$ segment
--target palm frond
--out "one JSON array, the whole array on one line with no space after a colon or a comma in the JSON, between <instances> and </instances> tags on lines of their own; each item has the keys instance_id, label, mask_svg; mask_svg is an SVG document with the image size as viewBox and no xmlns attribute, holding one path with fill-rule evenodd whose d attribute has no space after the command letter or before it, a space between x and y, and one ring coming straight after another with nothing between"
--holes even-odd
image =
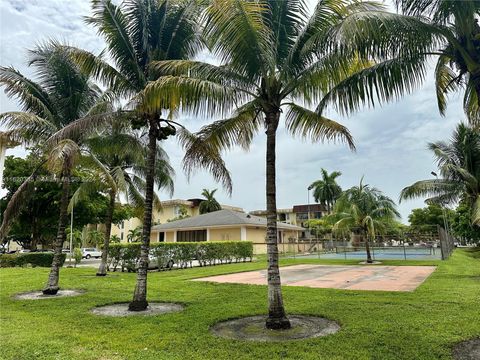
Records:
<instances>
[{"instance_id":1,"label":"palm frond","mask_svg":"<svg viewBox=\"0 0 480 360\"><path fill-rule=\"evenodd\" d=\"M69 55L74 63L78 65L80 69L85 75L94 79L100 82L108 88L112 92L119 96L126 96L131 95L135 85L120 72L103 59L103 54L96 55L84 50L69 46L65 46L65 50Z\"/></svg>"},{"instance_id":2,"label":"palm frond","mask_svg":"<svg viewBox=\"0 0 480 360\"><path fill-rule=\"evenodd\" d=\"M265 15L269 10L267 3L263 0L257 1L229 0L213 0L206 10L206 17L204 35L212 49L213 53L219 57L222 63L230 63L233 69L251 79L257 78L260 73L266 75L273 65L275 57L271 44L273 40L269 25L265 20Z\"/></svg>"},{"instance_id":3,"label":"palm frond","mask_svg":"<svg viewBox=\"0 0 480 360\"><path fill-rule=\"evenodd\" d=\"M26 144L34 144L45 141L49 137L58 130L53 123L32 113L26 112L7 112L0 114L0 124L6 127L11 132L11 136L14 137L14 140Z\"/></svg>"},{"instance_id":4,"label":"palm frond","mask_svg":"<svg viewBox=\"0 0 480 360\"><path fill-rule=\"evenodd\" d=\"M90 114L78 119L63 127L48 138L47 143L50 144L55 144L65 139L73 139L76 141L82 140L87 138L95 132L105 128L110 125L112 120L125 114L121 111L107 111L103 113L96 113Z\"/></svg>"},{"instance_id":5,"label":"palm frond","mask_svg":"<svg viewBox=\"0 0 480 360\"><path fill-rule=\"evenodd\" d=\"M255 84L248 79L237 72L233 71L228 64L226 65L219 66L203 62L191 60L164 60L151 63L150 68L158 77L171 75L172 76L184 76L202 79L216 83L223 86L233 88L239 91L247 91L251 93L256 89Z\"/></svg>"},{"instance_id":6,"label":"palm frond","mask_svg":"<svg viewBox=\"0 0 480 360\"><path fill-rule=\"evenodd\" d=\"M120 8L114 4L109 0L92 0L92 15L85 19L86 23L92 25L97 28L97 32L105 38L110 55L113 59L117 67L124 76L132 84L138 89L142 87L146 80L142 71L138 65L136 54L130 37L128 33L128 21L125 15Z\"/></svg>"},{"instance_id":7,"label":"palm frond","mask_svg":"<svg viewBox=\"0 0 480 360\"><path fill-rule=\"evenodd\" d=\"M186 130L181 130L178 135L179 140L182 146L185 150L185 155L183 161L183 167L189 179L195 170L200 169L205 169L212 175L215 180L221 183L228 193L232 193L232 180L229 172L224 162L218 149L210 145L208 141L204 141L201 137L192 134Z\"/></svg>"},{"instance_id":8,"label":"palm frond","mask_svg":"<svg viewBox=\"0 0 480 360\"><path fill-rule=\"evenodd\" d=\"M262 123L262 116L254 101L246 104L237 110L233 117L227 119L216 121L201 128L197 135L212 148L217 150L218 152L238 146L242 147L247 152L253 139Z\"/></svg>"},{"instance_id":9,"label":"palm frond","mask_svg":"<svg viewBox=\"0 0 480 360\"><path fill-rule=\"evenodd\" d=\"M335 86L327 93L317 107L316 112L321 115L328 103L332 103L340 113L345 114L358 110L363 105L374 106L376 102L381 103L387 102L398 99L403 95L409 93L418 87L425 76L426 72L426 63L423 55L418 57L396 58L373 65L352 75Z\"/></svg>"},{"instance_id":10,"label":"palm frond","mask_svg":"<svg viewBox=\"0 0 480 360\"><path fill-rule=\"evenodd\" d=\"M476 92L475 87L473 81L469 80L466 85L464 97L463 101L463 105L464 111L469 121L472 125L480 128L480 106L478 96Z\"/></svg>"},{"instance_id":11,"label":"palm frond","mask_svg":"<svg viewBox=\"0 0 480 360\"><path fill-rule=\"evenodd\" d=\"M438 107L441 115L445 116L446 106L446 95L457 90L459 86L456 74L448 65L449 63L449 58L445 56L440 56L437 62L435 70L436 91Z\"/></svg>"},{"instance_id":12,"label":"palm frond","mask_svg":"<svg viewBox=\"0 0 480 360\"><path fill-rule=\"evenodd\" d=\"M0 85L5 86L5 92L8 97L16 97L24 110L32 113L42 118L50 120L54 118L55 109L47 92L44 91L40 85L25 77L18 71L12 67L0 67Z\"/></svg>"},{"instance_id":13,"label":"palm frond","mask_svg":"<svg viewBox=\"0 0 480 360\"><path fill-rule=\"evenodd\" d=\"M402 190L400 196L400 201L420 197L431 197L443 195L448 194L456 194L456 196L451 195L457 199L461 194L463 189L461 185L457 182L441 179L432 179L426 180L418 181Z\"/></svg>"},{"instance_id":14,"label":"palm frond","mask_svg":"<svg viewBox=\"0 0 480 360\"><path fill-rule=\"evenodd\" d=\"M77 143L69 139L66 139L59 142L48 154L47 164L48 168L54 172L58 172L62 169L72 169L75 163L78 159L80 155L80 149Z\"/></svg>"},{"instance_id":15,"label":"palm frond","mask_svg":"<svg viewBox=\"0 0 480 360\"><path fill-rule=\"evenodd\" d=\"M8 233L12 223L18 216L28 202L28 201L35 192L35 180L41 167L45 164L43 161L21 185L20 185L12 196L6 207L3 214L2 221L0 228L0 242L2 243L6 242L4 240Z\"/></svg>"},{"instance_id":16,"label":"palm frond","mask_svg":"<svg viewBox=\"0 0 480 360\"><path fill-rule=\"evenodd\" d=\"M138 110L147 113L158 113L165 109L172 111L180 109L197 115L203 115L210 116L227 113L235 104L245 98L245 95L237 92L233 89L218 84L211 81L199 79L184 77L164 76L155 81L150 82L134 101L133 103Z\"/></svg>"},{"instance_id":17,"label":"palm frond","mask_svg":"<svg viewBox=\"0 0 480 360\"><path fill-rule=\"evenodd\" d=\"M300 136L304 138L310 138L313 142L322 141L340 141L345 143L349 146L351 150L355 150L354 140L348 129L342 125L332 120L326 118L316 113L295 104L290 104L288 112L286 115L286 128L293 136Z\"/></svg>"}]
</instances>

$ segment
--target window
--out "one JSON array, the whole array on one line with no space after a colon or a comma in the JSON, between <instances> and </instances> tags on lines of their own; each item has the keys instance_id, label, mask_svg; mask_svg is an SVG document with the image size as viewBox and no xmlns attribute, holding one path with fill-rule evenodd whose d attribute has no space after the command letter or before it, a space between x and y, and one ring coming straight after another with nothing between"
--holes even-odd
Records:
<instances>
[{"instance_id":1,"label":"window","mask_svg":"<svg viewBox=\"0 0 480 360\"><path fill-rule=\"evenodd\" d=\"M195 242L206 241L207 230L193 230L191 231L178 231L177 234L177 242Z\"/></svg>"},{"instance_id":2,"label":"window","mask_svg":"<svg viewBox=\"0 0 480 360\"><path fill-rule=\"evenodd\" d=\"M124 229L125 222L123 220L121 223L121 229Z\"/></svg>"},{"instance_id":3,"label":"window","mask_svg":"<svg viewBox=\"0 0 480 360\"><path fill-rule=\"evenodd\" d=\"M181 215L181 207L179 206L175 206L174 209L174 215L177 217Z\"/></svg>"},{"instance_id":4,"label":"window","mask_svg":"<svg viewBox=\"0 0 480 360\"><path fill-rule=\"evenodd\" d=\"M302 220L308 220L308 213L304 212L306 213L297 213L297 219Z\"/></svg>"},{"instance_id":5,"label":"window","mask_svg":"<svg viewBox=\"0 0 480 360\"><path fill-rule=\"evenodd\" d=\"M165 232L159 232L158 237L158 241L161 242L165 242Z\"/></svg>"},{"instance_id":6,"label":"window","mask_svg":"<svg viewBox=\"0 0 480 360\"><path fill-rule=\"evenodd\" d=\"M120 235L120 240L123 240L124 236L124 234L122 231Z\"/></svg>"},{"instance_id":7,"label":"window","mask_svg":"<svg viewBox=\"0 0 480 360\"><path fill-rule=\"evenodd\" d=\"M314 215L314 219L320 219L322 217L322 213L320 212L315 212Z\"/></svg>"}]
</instances>

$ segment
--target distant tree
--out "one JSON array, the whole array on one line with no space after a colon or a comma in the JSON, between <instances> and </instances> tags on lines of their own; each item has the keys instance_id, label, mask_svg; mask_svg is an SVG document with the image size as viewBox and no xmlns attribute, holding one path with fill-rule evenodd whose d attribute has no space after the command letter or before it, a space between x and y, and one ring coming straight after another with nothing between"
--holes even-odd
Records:
<instances>
[{"instance_id":1,"label":"distant tree","mask_svg":"<svg viewBox=\"0 0 480 360\"><path fill-rule=\"evenodd\" d=\"M34 184L30 198L26 199L22 210L12 223L8 236L4 240L16 242L25 249L36 249L38 245L46 246L50 246L55 238L59 212L58 203L61 195L59 185L53 181L40 181L51 175L44 167L40 167L37 172L37 177L33 180ZM12 156L7 156L5 160L4 178L4 182L3 186L7 193L0 201L0 211L3 213L9 202L25 178L28 178L41 162L41 158L34 151L24 159ZM51 211L44 211L48 209Z\"/></svg>"},{"instance_id":2,"label":"distant tree","mask_svg":"<svg viewBox=\"0 0 480 360\"><path fill-rule=\"evenodd\" d=\"M179 220L184 219L190 217L188 214L188 211L186 207L187 206L181 205L179 209L179 215L173 218L167 220L167 222L170 222Z\"/></svg>"},{"instance_id":3,"label":"distant tree","mask_svg":"<svg viewBox=\"0 0 480 360\"><path fill-rule=\"evenodd\" d=\"M305 227L306 227L316 236L323 236L332 233L333 225L330 223L325 219L311 219L304 222Z\"/></svg>"},{"instance_id":4,"label":"distant tree","mask_svg":"<svg viewBox=\"0 0 480 360\"><path fill-rule=\"evenodd\" d=\"M142 226L139 226L135 228L128 231L127 238L127 240L129 243L136 242L140 241L142 236Z\"/></svg>"},{"instance_id":5,"label":"distant tree","mask_svg":"<svg viewBox=\"0 0 480 360\"><path fill-rule=\"evenodd\" d=\"M121 242L120 236L119 238L117 235L112 235L110 238L110 243L115 244L117 244Z\"/></svg>"},{"instance_id":6,"label":"distant tree","mask_svg":"<svg viewBox=\"0 0 480 360\"><path fill-rule=\"evenodd\" d=\"M325 205L328 213L331 213L331 209L332 209L335 202L342 193L341 187L337 184L336 179L337 177L341 176L341 172L335 171L329 174L326 170L322 168L321 171L322 178L312 183L308 188L308 190L313 190L313 195L316 202Z\"/></svg>"},{"instance_id":7,"label":"distant tree","mask_svg":"<svg viewBox=\"0 0 480 360\"><path fill-rule=\"evenodd\" d=\"M363 177L359 185L346 190L338 200L335 206L334 214L328 217L335 220L334 231L338 230L343 231L347 230L359 234L365 242L368 263L373 263L370 250L370 241L374 239L377 234L385 233L385 231L391 222L400 216L392 199L384 195L377 189L363 183Z\"/></svg>"},{"instance_id":8,"label":"distant tree","mask_svg":"<svg viewBox=\"0 0 480 360\"><path fill-rule=\"evenodd\" d=\"M454 212L451 218L450 223L453 233L456 237L465 242L474 242L480 245L480 232L477 227L472 225L470 219L470 209L468 205L462 202L459 205Z\"/></svg>"},{"instance_id":9,"label":"distant tree","mask_svg":"<svg viewBox=\"0 0 480 360\"><path fill-rule=\"evenodd\" d=\"M413 209L409 215L408 218L410 225L410 230L416 232L429 232L436 231L437 226L445 227L445 220L444 213L448 222L450 222L454 214L454 211L447 209L443 209L440 205L436 204L428 204L426 208L421 208Z\"/></svg>"},{"instance_id":10,"label":"distant tree","mask_svg":"<svg viewBox=\"0 0 480 360\"><path fill-rule=\"evenodd\" d=\"M403 189L400 196L400 200L421 197L428 197L427 202L441 204L441 205L454 204L461 200L470 208L471 219L471 223L480 229L480 129L461 123L457 127L450 141L441 141L429 144L429 149L433 152L438 165L440 178L436 179L421 180Z\"/></svg>"},{"instance_id":11,"label":"distant tree","mask_svg":"<svg viewBox=\"0 0 480 360\"><path fill-rule=\"evenodd\" d=\"M200 214L204 214L216 211L221 210L221 206L215 198L214 195L217 190L217 189L210 191L207 189L203 189L202 194L202 196L206 199L202 201L201 201L199 205L199 210Z\"/></svg>"}]
</instances>

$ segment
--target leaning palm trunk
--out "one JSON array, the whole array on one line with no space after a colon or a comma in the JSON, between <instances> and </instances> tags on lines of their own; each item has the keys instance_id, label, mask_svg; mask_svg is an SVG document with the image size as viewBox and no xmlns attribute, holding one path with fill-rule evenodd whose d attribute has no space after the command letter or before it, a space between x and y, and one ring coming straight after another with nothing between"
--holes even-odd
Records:
<instances>
[{"instance_id":1,"label":"leaning palm trunk","mask_svg":"<svg viewBox=\"0 0 480 360\"><path fill-rule=\"evenodd\" d=\"M367 263L373 263L373 260L371 254L369 241L369 237L367 234L365 237L365 245L367 257Z\"/></svg>"},{"instance_id":2,"label":"leaning palm trunk","mask_svg":"<svg viewBox=\"0 0 480 360\"><path fill-rule=\"evenodd\" d=\"M110 191L110 201L108 210L105 223L105 235L103 247L102 252L101 262L98 270L96 276L106 276L107 265L107 261L109 246L111 232L111 228L113 216L115 205L115 198L116 196L115 191Z\"/></svg>"},{"instance_id":3,"label":"leaning palm trunk","mask_svg":"<svg viewBox=\"0 0 480 360\"><path fill-rule=\"evenodd\" d=\"M266 113L267 133L266 162L266 184L267 230L268 277L268 295L269 313L266 322L267 329L287 329L291 327L290 323L286 315L283 303L279 267L277 236L277 219L276 196L276 176L275 172L276 162L276 132L280 116L279 112Z\"/></svg>"},{"instance_id":4,"label":"leaning palm trunk","mask_svg":"<svg viewBox=\"0 0 480 360\"><path fill-rule=\"evenodd\" d=\"M144 214L141 250L138 269L137 272L137 281L132 302L129 303L129 311L141 311L146 310L148 306L147 297L147 282L148 260L150 241L150 236L152 220L153 194L155 170L156 152L156 144L158 131L156 118L149 120L149 139L147 165Z\"/></svg>"},{"instance_id":5,"label":"leaning palm trunk","mask_svg":"<svg viewBox=\"0 0 480 360\"><path fill-rule=\"evenodd\" d=\"M67 221L68 204L69 200L70 184L70 170L65 164L62 173L62 192L60 204L60 213L56 238L54 246L54 254L50 274L46 286L43 291L43 294L48 295L55 295L59 289L58 285L59 281L59 272L61 264L62 251L63 245L66 239L66 234L65 229Z\"/></svg>"}]
</instances>

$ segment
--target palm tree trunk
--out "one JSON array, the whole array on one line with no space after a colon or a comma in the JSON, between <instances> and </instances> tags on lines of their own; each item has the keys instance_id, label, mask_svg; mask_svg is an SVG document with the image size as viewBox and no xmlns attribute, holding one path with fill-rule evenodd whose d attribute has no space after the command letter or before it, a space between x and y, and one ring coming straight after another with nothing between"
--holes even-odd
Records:
<instances>
[{"instance_id":1,"label":"palm tree trunk","mask_svg":"<svg viewBox=\"0 0 480 360\"><path fill-rule=\"evenodd\" d=\"M266 239L267 243L268 269L268 308L269 313L266 322L266 328L271 329L289 329L291 325L286 315L283 303L280 274L279 269L279 261L277 239L277 219L276 196L276 132L278 125L280 113L277 111L266 113L267 136L266 157L266 197L267 219L267 235Z\"/></svg>"},{"instance_id":2,"label":"palm tree trunk","mask_svg":"<svg viewBox=\"0 0 480 360\"><path fill-rule=\"evenodd\" d=\"M155 164L156 156L156 144L158 132L158 123L156 118L149 119L149 142L148 147L147 170L146 179L145 200L143 226L141 250L137 274L137 281L132 302L129 303L129 311L141 311L146 310L148 306L147 297L147 283L148 259L150 243L150 236L152 221L153 193L154 189Z\"/></svg>"},{"instance_id":3,"label":"palm tree trunk","mask_svg":"<svg viewBox=\"0 0 480 360\"><path fill-rule=\"evenodd\" d=\"M365 235L365 243L367 258L367 263L373 263L373 260L371 254L369 240L369 236L367 235Z\"/></svg>"},{"instance_id":4,"label":"palm tree trunk","mask_svg":"<svg viewBox=\"0 0 480 360\"><path fill-rule=\"evenodd\" d=\"M115 191L111 190L109 195L110 197L110 201L105 223L105 235L103 247L102 251L101 262L98 270L96 274L98 276L106 276L107 274L106 270L109 245L110 239L112 222L115 205L115 199L116 195Z\"/></svg>"},{"instance_id":5,"label":"palm tree trunk","mask_svg":"<svg viewBox=\"0 0 480 360\"><path fill-rule=\"evenodd\" d=\"M59 289L58 282L59 284L59 272L61 264L62 251L63 245L66 239L66 234L65 229L67 221L67 216L70 187L70 170L66 164L62 171L62 192L60 204L60 212L56 239L54 245L54 254L51 269L46 286L43 291L43 294L48 295L55 295Z\"/></svg>"}]
</instances>

